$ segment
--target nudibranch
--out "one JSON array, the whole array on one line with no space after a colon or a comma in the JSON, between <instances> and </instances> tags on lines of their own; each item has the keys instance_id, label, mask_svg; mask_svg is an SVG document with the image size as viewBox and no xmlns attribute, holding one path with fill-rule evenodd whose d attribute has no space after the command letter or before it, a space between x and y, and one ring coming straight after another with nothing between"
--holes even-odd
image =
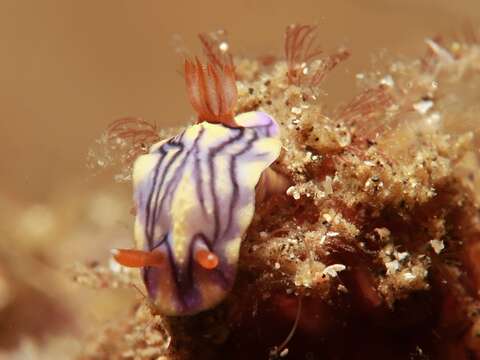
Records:
<instances>
[{"instance_id":1,"label":"nudibranch","mask_svg":"<svg viewBox=\"0 0 480 360\"><path fill-rule=\"evenodd\" d=\"M205 46L209 62L205 67L198 59L185 61L185 78L190 100L198 115L198 122L170 139L154 144L148 153L137 158L133 168L134 201L136 209L134 233L137 249L118 249L113 251L115 260L125 266L142 268L143 279L149 296L160 313L171 316L190 315L211 308L223 300L234 284L241 241L254 215L256 188L263 173L262 183L270 183L269 167L279 156L281 148L279 127L274 119L264 112L248 112L234 116L237 94L233 63L230 58L220 57Z\"/></svg>"}]
</instances>

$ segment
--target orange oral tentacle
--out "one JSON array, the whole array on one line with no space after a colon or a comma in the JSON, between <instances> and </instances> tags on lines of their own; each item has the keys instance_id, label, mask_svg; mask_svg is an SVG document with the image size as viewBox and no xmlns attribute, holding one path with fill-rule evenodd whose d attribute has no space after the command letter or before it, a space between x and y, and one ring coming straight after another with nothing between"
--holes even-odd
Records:
<instances>
[{"instance_id":1,"label":"orange oral tentacle","mask_svg":"<svg viewBox=\"0 0 480 360\"><path fill-rule=\"evenodd\" d=\"M218 256L217 256L213 253L207 250L201 249L202 250L197 250L195 254L195 259L198 264L204 268L208 270L211 270L217 267L219 262Z\"/></svg>"},{"instance_id":2,"label":"orange oral tentacle","mask_svg":"<svg viewBox=\"0 0 480 360\"><path fill-rule=\"evenodd\" d=\"M157 252L148 252L140 250L130 249L113 249L112 252L114 259L121 265L128 267L133 267L135 268L149 266L159 266L163 265L164 261L164 254Z\"/></svg>"}]
</instances>

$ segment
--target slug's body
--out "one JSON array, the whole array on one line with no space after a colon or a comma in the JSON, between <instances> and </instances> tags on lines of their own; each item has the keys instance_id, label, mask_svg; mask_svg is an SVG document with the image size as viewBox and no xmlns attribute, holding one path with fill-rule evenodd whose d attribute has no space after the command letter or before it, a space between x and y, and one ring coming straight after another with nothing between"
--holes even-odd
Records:
<instances>
[{"instance_id":1,"label":"slug's body","mask_svg":"<svg viewBox=\"0 0 480 360\"><path fill-rule=\"evenodd\" d=\"M153 145L148 154L142 155L135 161L133 173L134 199L136 210L135 230L136 250L114 250L114 257L122 265L142 268L143 279L149 295L161 313L168 315L189 315L209 308L220 302L232 287L235 277L241 240L253 217L255 205L255 192L261 176L280 154L281 145L278 125L270 116L262 112L248 112L234 117L234 109L237 99L234 68L230 57L215 53L212 46L205 38L201 37L209 62L205 67L198 61L185 61L185 77L190 100L198 115L199 122L189 127L177 136ZM264 174L261 194L265 194L276 176Z\"/></svg>"},{"instance_id":2,"label":"slug's body","mask_svg":"<svg viewBox=\"0 0 480 360\"><path fill-rule=\"evenodd\" d=\"M240 115L235 119L246 127L233 128L206 122L194 125L170 140L154 145L149 154L139 157L134 166L134 198L137 209L135 225L135 238L139 249L157 253L160 260L159 266L148 266L143 269L143 277L149 294L164 314L187 314L203 310L216 304L222 299L232 286L235 276L240 244L243 235L250 223L254 212L255 187L262 173L277 158L280 151L280 142L278 138L278 125L265 113L254 112ZM219 263L211 269L195 260L202 252L214 254Z\"/></svg>"}]
</instances>

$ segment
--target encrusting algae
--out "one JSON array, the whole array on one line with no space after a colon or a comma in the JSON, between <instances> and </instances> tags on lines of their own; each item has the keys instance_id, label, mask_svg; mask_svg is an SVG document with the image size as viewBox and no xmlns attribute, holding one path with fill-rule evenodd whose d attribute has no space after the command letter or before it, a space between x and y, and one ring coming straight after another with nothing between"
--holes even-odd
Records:
<instances>
[{"instance_id":1,"label":"encrusting algae","mask_svg":"<svg viewBox=\"0 0 480 360\"><path fill-rule=\"evenodd\" d=\"M82 359L124 358L129 359L263 359L283 357L297 359L469 359L480 357L479 289L480 283L479 162L480 36L471 30L452 40L430 39L426 41L426 54L417 60L393 62L371 74L356 74L362 90L354 99L331 110L322 105L322 80L349 57L346 48L327 56L315 46L316 28L311 26L291 25L286 30L285 57L264 59L234 59L238 100L234 114L257 111L269 114L280 126L281 154L270 168L289 182L286 191L270 193L257 199L254 216L241 244L237 275L233 288L219 305L192 316L163 316L146 297L123 318L116 319L88 341ZM153 143L171 136L176 132L162 133L144 121L121 119L109 128L106 137L110 149L125 149L121 164L127 166ZM84 269L82 281L98 287L135 285L143 292L139 279L129 270L114 266L100 271L108 280L98 282L98 270ZM201 35L206 52L225 51L228 47L222 38Z\"/></svg>"}]
</instances>

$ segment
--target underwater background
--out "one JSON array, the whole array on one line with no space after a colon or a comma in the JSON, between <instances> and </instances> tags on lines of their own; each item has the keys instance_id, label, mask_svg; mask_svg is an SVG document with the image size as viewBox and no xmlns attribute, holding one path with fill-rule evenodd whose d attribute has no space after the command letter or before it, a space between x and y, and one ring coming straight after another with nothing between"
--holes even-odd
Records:
<instances>
[{"instance_id":1,"label":"underwater background","mask_svg":"<svg viewBox=\"0 0 480 360\"><path fill-rule=\"evenodd\" d=\"M0 147L1 151L0 172L0 359L60 359L81 357L89 338L97 336L96 330L125 313L138 302L139 293L129 288L112 289L111 280L99 270L94 277L87 273L85 282L97 282L94 289L80 285L83 267L94 268L99 264L110 264L110 248L132 246L131 184L118 178L118 166L112 169L98 153L99 139L111 121L128 116L140 117L156 125L158 129L183 126L195 119L186 95L182 72L184 48L194 54L199 52L197 33L225 29L228 33L229 43L235 55L252 58L269 55L282 56L284 29L291 23L318 24L318 40L325 50L344 45L353 55L322 84L322 101L326 108L347 101L357 94L356 75L365 71L374 72L376 67L393 59L406 59L421 56L425 47L424 39L439 34L453 34L469 22L476 25L480 19L480 2L474 0L450 1L378 0L360 1L202 1L145 1L1 0L0 5ZM127 352L123 358L135 358Z\"/></svg>"}]
</instances>

